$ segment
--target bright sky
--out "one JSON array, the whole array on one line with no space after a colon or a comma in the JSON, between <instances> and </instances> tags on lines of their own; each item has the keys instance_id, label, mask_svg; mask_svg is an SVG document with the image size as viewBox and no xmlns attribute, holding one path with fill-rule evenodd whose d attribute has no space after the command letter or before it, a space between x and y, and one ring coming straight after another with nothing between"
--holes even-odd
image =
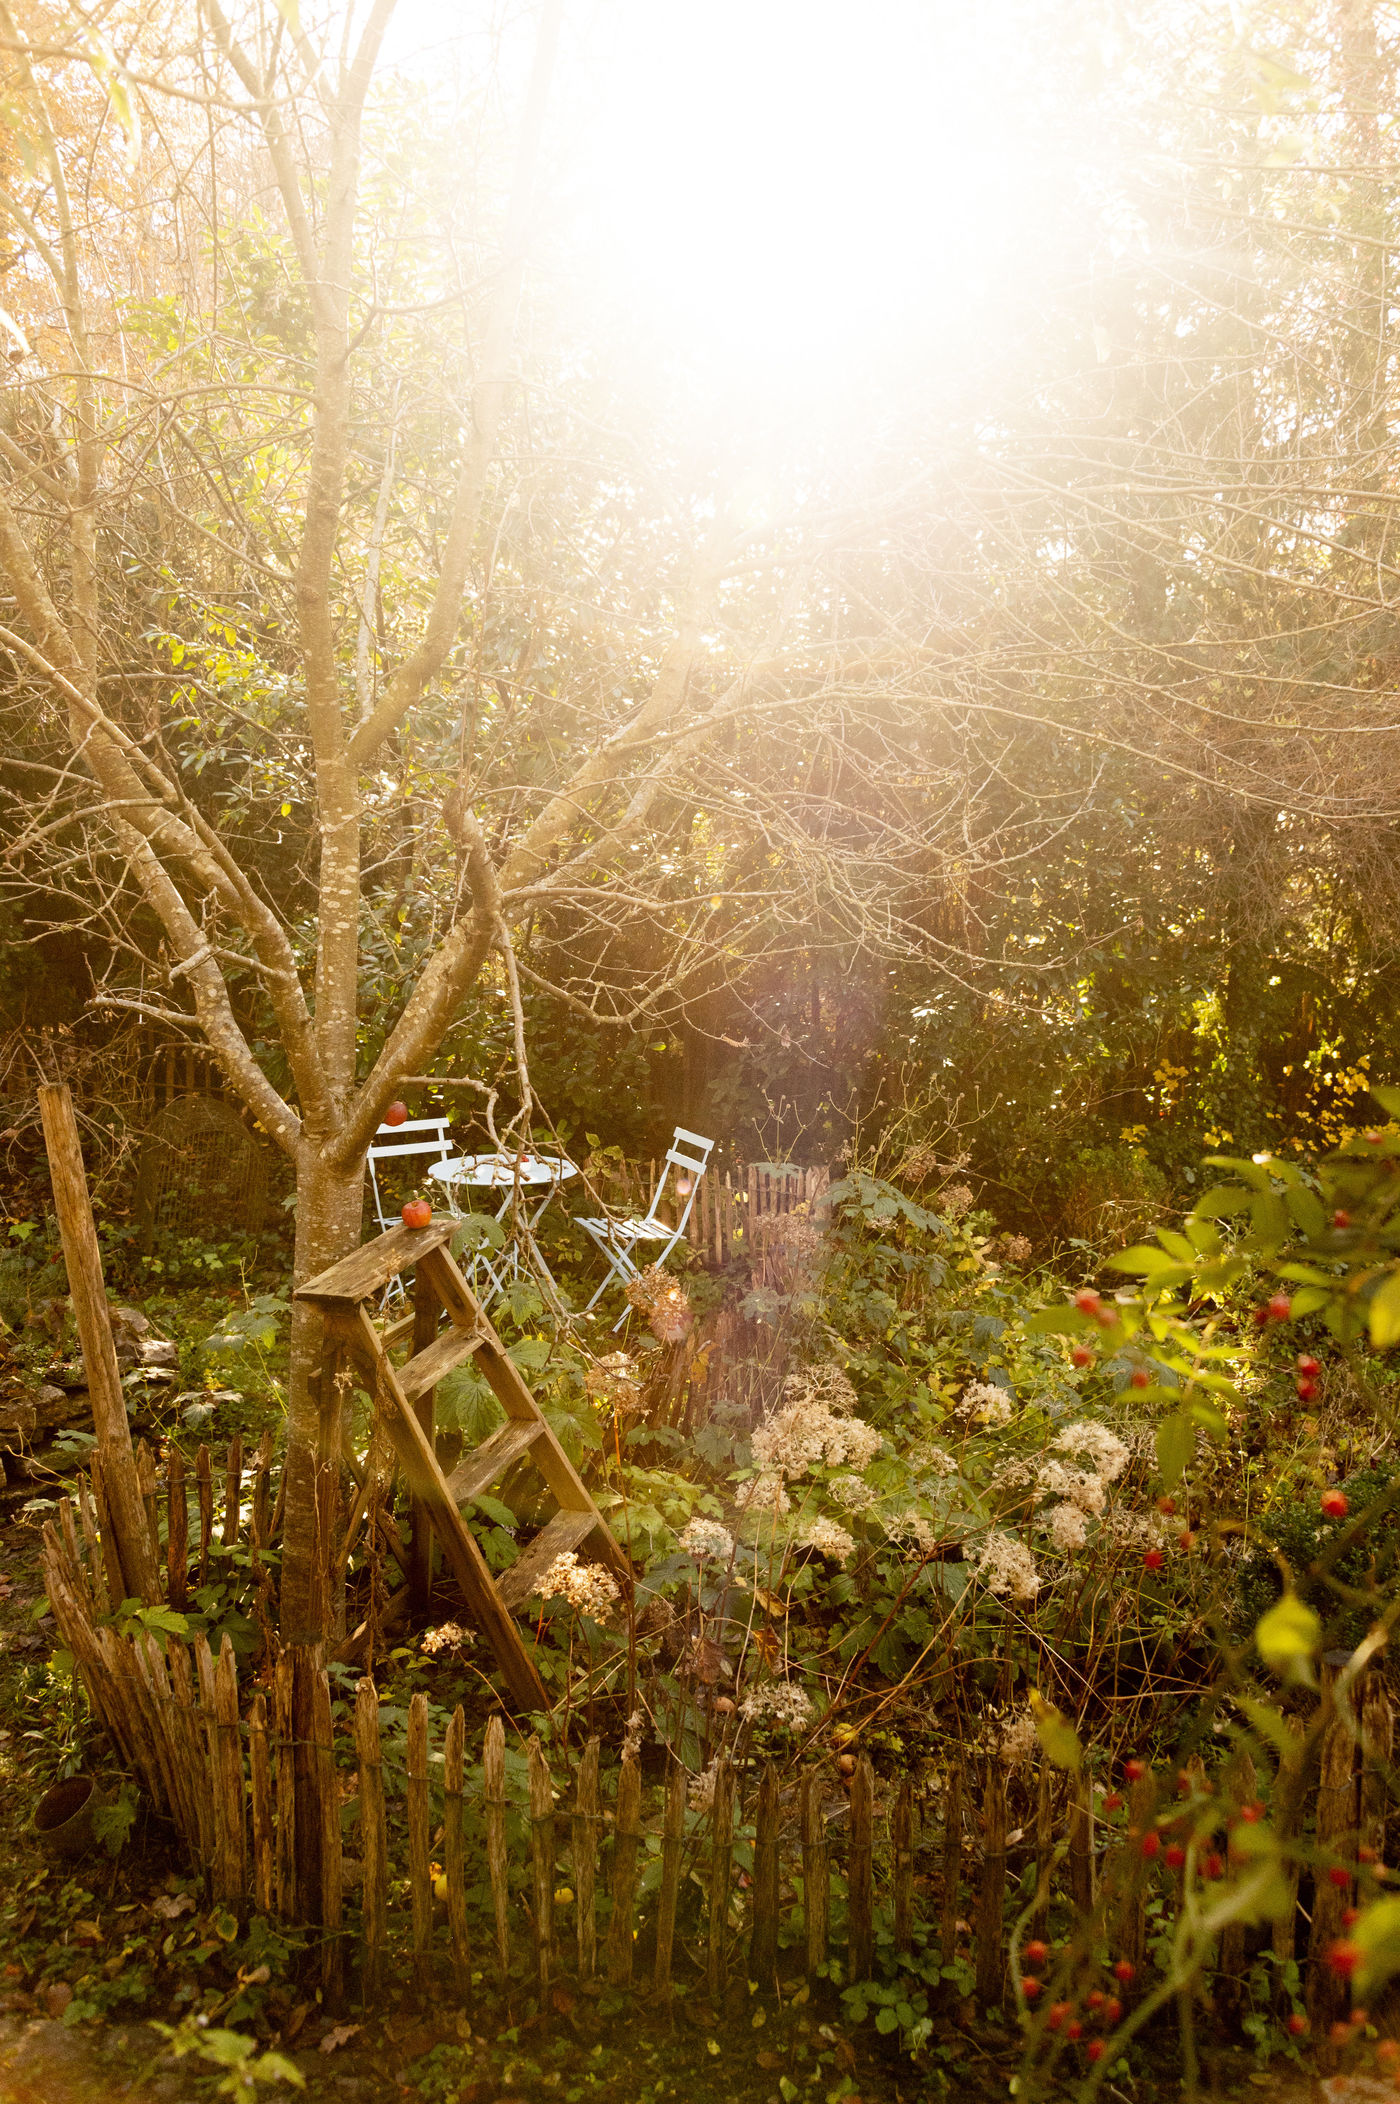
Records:
<instances>
[{"instance_id":1,"label":"bright sky","mask_svg":"<svg viewBox=\"0 0 1400 2104\"><path fill-rule=\"evenodd\" d=\"M599 0L590 22L576 17L559 98L573 160L571 246L601 306L614 303L644 329L688 346L702 366L747 375L755 385L826 385L841 372L959 331L1004 273L1043 265L1036 242L1070 175L1026 89L1026 0L666 0Z\"/></svg>"}]
</instances>

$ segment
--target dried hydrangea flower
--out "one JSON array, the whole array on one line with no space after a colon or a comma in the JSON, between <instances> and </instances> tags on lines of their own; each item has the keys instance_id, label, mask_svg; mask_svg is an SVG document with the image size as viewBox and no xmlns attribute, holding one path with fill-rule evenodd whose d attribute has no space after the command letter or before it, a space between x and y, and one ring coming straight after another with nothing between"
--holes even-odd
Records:
<instances>
[{"instance_id":1,"label":"dried hydrangea flower","mask_svg":"<svg viewBox=\"0 0 1400 2104\"><path fill-rule=\"evenodd\" d=\"M643 1378L636 1364L625 1350L618 1350L598 1359L585 1372L585 1389L589 1396L622 1416L633 1415L643 1406Z\"/></svg>"},{"instance_id":2,"label":"dried hydrangea flower","mask_svg":"<svg viewBox=\"0 0 1400 2104\"><path fill-rule=\"evenodd\" d=\"M882 1434L852 1413L858 1398L842 1370L828 1362L811 1367L785 1379L781 1403L752 1434L752 1455L761 1470L797 1479L818 1466L864 1469L883 1446Z\"/></svg>"},{"instance_id":3,"label":"dried hydrangea flower","mask_svg":"<svg viewBox=\"0 0 1400 2104\"><path fill-rule=\"evenodd\" d=\"M992 1593L1019 1601L1032 1601L1039 1591L1040 1579L1031 1553L1018 1538L993 1529L985 1538L978 1553L976 1574Z\"/></svg>"},{"instance_id":4,"label":"dried hydrangea flower","mask_svg":"<svg viewBox=\"0 0 1400 2104\"><path fill-rule=\"evenodd\" d=\"M999 1428L1009 1422L1015 1407L1014 1399L1007 1390L992 1382L971 1382L963 1393L959 1407L961 1412L975 1421L994 1428Z\"/></svg>"},{"instance_id":5,"label":"dried hydrangea flower","mask_svg":"<svg viewBox=\"0 0 1400 2104\"><path fill-rule=\"evenodd\" d=\"M698 1516L689 1521L678 1538L678 1547L699 1561L709 1560L727 1562L734 1552L734 1539L726 1528L714 1520Z\"/></svg>"},{"instance_id":6,"label":"dried hydrangea flower","mask_svg":"<svg viewBox=\"0 0 1400 2104\"><path fill-rule=\"evenodd\" d=\"M1084 1546L1086 1539L1086 1519L1083 1510L1074 1503L1062 1503L1051 1507L1040 1516L1040 1523L1045 1529L1055 1550L1062 1555L1068 1555Z\"/></svg>"},{"instance_id":7,"label":"dried hydrangea flower","mask_svg":"<svg viewBox=\"0 0 1400 2104\"><path fill-rule=\"evenodd\" d=\"M854 1550L856 1545L853 1536L837 1523L827 1518L819 1517L810 1522L800 1536L800 1545L832 1559L843 1562Z\"/></svg>"},{"instance_id":8,"label":"dried hydrangea flower","mask_svg":"<svg viewBox=\"0 0 1400 2104\"><path fill-rule=\"evenodd\" d=\"M1075 1422L1062 1428L1051 1443L1059 1451L1090 1459L1095 1472L1107 1482L1115 1481L1122 1473L1130 1458L1129 1448L1108 1428L1094 1421L1087 1420Z\"/></svg>"},{"instance_id":9,"label":"dried hydrangea flower","mask_svg":"<svg viewBox=\"0 0 1400 2104\"><path fill-rule=\"evenodd\" d=\"M741 1714L751 1722L769 1721L780 1728L796 1731L811 1721L812 1705L804 1690L798 1684L788 1681L775 1681L748 1692L741 1705Z\"/></svg>"},{"instance_id":10,"label":"dried hydrangea flower","mask_svg":"<svg viewBox=\"0 0 1400 2104\"><path fill-rule=\"evenodd\" d=\"M1043 1493L1067 1500L1085 1513L1097 1515L1103 1511L1106 1493L1105 1481L1101 1476L1067 1466L1059 1461L1052 1460L1043 1464L1037 1474L1037 1488Z\"/></svg>"},{"instance_id":11,"label":"dried hydrangea flower","mask_svg":"<svg viewBox=\"0 0 1400 2104\"><path fill-rule=\"evenodd\" d=\"M449 1621L424 1632L420 1639L421 1650L430 1654L437 1654L449 1650L466 1648L475 1642L475 1632L463 1629L458 1623Z\"/></svg>"},{"instance_id":12,"label":"dried hydrangea flower","mask_svg":"<svg viewBox=\"0 0 1400 2104\"><path fill-rule=\"evenodd\" d=\"M863 1477L852 1474L843 1474L832 1479L826 1488L834 1501L849 1511L856 1512L866 1510L875 1502L876 1494L873 1488Z\"/></svg>"},{"instance_id":13,"label":"dried hydrangea flower","mask_svg":"<svg viewBox=\"0 0 1400 2104\"><path fill-rule=\"evenodd\" d=\"M535 1590L541 1598L564 1597L574 1611L602 1620L616 1606L620 1598L620 1590L612 1576L599 1565L580 1565L576 1552L566 1551L557 1556L538 1581Z\"/></svg>"}]
</instances>

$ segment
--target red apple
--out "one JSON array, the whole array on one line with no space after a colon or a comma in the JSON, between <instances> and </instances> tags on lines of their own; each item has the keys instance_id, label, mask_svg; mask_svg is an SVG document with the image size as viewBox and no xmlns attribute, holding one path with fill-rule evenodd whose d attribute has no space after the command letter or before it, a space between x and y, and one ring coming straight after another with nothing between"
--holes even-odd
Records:
<instances>
[{"instance_id":1,"label":"red apple","mask_svg":"<svg viewBox=\"0 0 1400 2104\"><path fill-rule=\"evenodd\" d=\"M1349 1506L1346 1494L1336 1488L1324 1493L1320 1501L1320 1509L1327 1518L1337 1520L1345 1518L1349 1510Z\"/></svg>"},{"instance_id":2,"label":"red apple","mask_svg":"<svg viewBox=\"0 0 1400 2104\"><path fill-rule=\"evenodd\" d=\"M408 1117L408 1108L402 1100L395 1100L386 1108L383 1118L383 1123L388 1126L395 1127L404 1124Z\"/></svg>"},{"instance_id":3,"label":"red apple","mask_svg":"<svg viewBox=\"0 0 1400 2104\"><path fill-rule=\"evenodd\" d=\"M409 1228L415 1230L426 1228L432 1222L432 1209L428 1199L416 1196L403 1206L401 1215L404 1225Z\"/></svg>"}]
</instances>

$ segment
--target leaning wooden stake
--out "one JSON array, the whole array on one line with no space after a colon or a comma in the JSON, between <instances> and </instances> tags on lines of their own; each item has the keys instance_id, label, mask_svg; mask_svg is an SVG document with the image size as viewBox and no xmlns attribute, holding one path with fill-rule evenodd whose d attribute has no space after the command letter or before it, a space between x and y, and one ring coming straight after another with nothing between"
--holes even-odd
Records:
<instances>
[{"instance_id":1,"label":"leaning wooden stake","mask_svg":"<svg viewBox=\"0 0 1400 2104\"><path fill-rule=\"evenodd\" d=\"M413 1952L420 1985L426 1986L430 1976L433 1896L430 1864L427 1759L427 1695L421 1690L413 1695L409 1709L406 1765Z\"/></svg>"},{"instance_id":2,"label":"leaning wooden stake","mask_svg":"<svg viewBox=\"0 0 1400 2104\"><path fill-rule=\"evenodd\" d=\"M630 1986L633 1970L634 1916L641 1834L641 1778L639 1762L629 1753L622 1762L618 1785L612 1883L612 1906L607 1949L607 1978L610 1986Z\"/></svg>"},{"instance_id":3,"label":"leaning wooden stake","mask_svg":"<svg viewBox=\"0 0 1400 2104\"><path fill-rule=\"evenodd\" d=\"M358 1682L355 1718L355 1728L359 1777L360 1837L363 1866L362 1923L364 1946L362 1989L365 2005L372 2008L383 1988L387 1935L387 1844L377 1690L372 1680L366 1677Z\"/></svg>"},{"instance_id":4,"label":"leaning wooden stake","mask_svg":"<svg viewBox=\"0 0 1400 2104\"><path fill-rule=\"evenodd\" d=\"M760 1781L755 1818L754 1871L749 1977L763 1991L773 1990L777 1984L779 1882L779 1795L777 1774L771 1762L766 1764Z\"/></svg>"},{"instance_id":5,"label":"leaning wooden stake","mask_svg":"<svg viewBox=\"0 0 1400 2104\"><path fill-rule=\"evenodd\" d=\"M587 1741L580 1764L571 1832L574 1877L579 1979L587 1982L596 1972L596 1928L595 1905L599 1818L599 1773L600 1743L596 1737Z\"/></svg>"},{"instance_id":6,"label":"leaning wooden stake","mask_svg":"<svg viewBox=\"0 0 1400 2104\"><path fill-rule=\"evenodd\" d=\"M123 1594L153 1605L159 1600L158 1580L138 1478L110 1320L100 1256L72 1100L67 1084L44 1084L37 1092L66 1270L88 1385L105 1497L122 1576Z\"/></svg>"},{"instance_id":7,"label":"leaning wooden stake","mask_svg":"<svg viewBox=\"0 0 1400 2104\"><path fill-rule=\"evenodd\" d=\"M868 1755L860 1756L851 1784L850 1803L851 1807L848 1864L848 1977L853 1983L870 1978L873 1966L873 1860L874 1796L873 1770Z\"/></svg>"},{"instance_id":8,"label":"leaning wooden stake","mask_svg":"<svg viewBox=\"0 0 1400 2104\"><path fill-rule=\"evenodd\" d=\"M663 1827L661 1884L659 1893L653 1983L653 1994L659 2003L669 2002L672 1989L672 1965L683 1846L686 1787L685 1771L678 1761L673 1760L668 1773Z\"/></svg>"},{"instance_id":9,"label":"leaning wooden stake","mask_svg":"<svg viewBox=\"0 0 1400 2104\"><path fill-rule=\"evenodd\" d=\"M448 1909L454 1983L459 1996L468 2000L471 1988L470 1949L467 1924L463 1819L465 1721L463 1707L459 1703L450 1720L445 1740L444 1761L444 1866L448 1890Z\"/></svg>"},{"instance_id":10,"label":"leaning wooden stake","mask_svg":"<svg viewBox=\"0 0 1400 2104\"><path fill-rule=\"evenodd\" d=\"M271 1769L267 1738L265 1697L260 1693L253 1698L248 1718L253 1860L253 1898L256 1911L264 1916L272 1911L274 1887L274 1831Z\"/></svg>"},{"instance_id":11,"label":"leaning wooden stake","mask_svg":"<svg viewBox=\"0 0 1400 2104\"><path fill-rule=\"evenodd\" d=\"M542 1992L548 1989L552 1975L554 1952L553 1900L554 1886L554 1830L553 1793L548 1766L538 1737L531 1737L527 1748L530 1801L535 1943L538 1984Z\"/></svg>"},{"instance_id":12,"label":"leaning wooden stake","mask_svg":"<svg viewBox=\"0 0 1400 2104\"><path fill-rule=\"evenodd\" d=\"M488 1869L492 1895L498 1968L503 1983L509 1973L508 1880L505 1834L504 1723L497 1713L488 1721L483 1747L483 1803Z\"/></svg>"},{"instance_id":13,"label":"leaning wooden stake","mask_svg":"<svg viewBox=\"0 0 1400 2104\"><path fill-rule=\"evenodd\" d=\"M809 1768L803 1775L801 1795L801 1830L804 1912L805 1968L809 1977L815 1976L828 1957L830 1899L829 1856L817 1772Z\"/></svg>"}]
</instances>

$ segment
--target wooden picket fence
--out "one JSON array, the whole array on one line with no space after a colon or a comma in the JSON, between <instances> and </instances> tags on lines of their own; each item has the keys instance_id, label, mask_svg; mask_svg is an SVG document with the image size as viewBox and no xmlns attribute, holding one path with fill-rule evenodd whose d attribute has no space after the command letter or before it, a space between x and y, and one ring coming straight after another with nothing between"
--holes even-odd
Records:
<instances>
[{"instance_id":1,"label":"wooden picket fence","mask_svg":"<svg viewBox=\"0 0 1400 2104\"><path fill-rule=\"evenodd\" d=\"M332 2003L358 1978L367 2001L400 1969L421 1988L443 1977L466 1997L474 1970L503 1989L527 1981L544 1990L563 1971L668 1998L679 1976L717 1998L732 1975L772 1991L792 1976L818 1977L834 1956L851 1982L871 1976L882 1923L896 1953L935 1948L985 2009L1008 2002L1011 1881L1034 1865L1033 1897L1020 1916L1024 1936L1044 1936L1054 1906L1066 1952L1101 1944L1142 1973L1152 1899L1182 1900L1183 1876L1169 1844L1214 1797L1223 1831L1253 1808L1258 1780L1241 1754L1210 1778L1194 1759L1169 1794L1151 1773L1134 1782L1126 1807L1106 1818L1097 1786L1042 1764L1008 1770L999 1756L954 1760L942 1775L880 1786L868 1758L811 1760L788 1773L720 1755L707 1772L708 1802L689 1809L686 1772L668 1757L663 1782L644 1789L641 1763L629 1756L605 1780L597 1738L557 1777L537 1737L525 1747L528 1799L508 1794L505 1721L489 1720L469 1789L465 1716L459 1706L433 1749L427 1695L416 1693L390 1765L402 1774L408 1862L393 1866L379 1697L372 1679L359 1679L353 1713L338 1717L320 1649L270 1646L259 1686L240 1690L232 1646L114 1627L99 1614L104 1579L89 1499L44 1528L49 1599L96 1707L151 1807L171 1823L216 1904L307 1928ZM1286 1839L1297 1839L1311 1905L1294 1907L1262 1934L1278 1963L1299 1958L1315 2023L1343 2014L1347 1989L1327 1960L1370 1863L1383 1862L1392 1815L1393 1706L1380 1673L1368 1672L1345 1703L1330 1703L1331 1662L1315 1732L1302 1723L1274 1781L1270 1818ZM1219 1935L1210 1982L1217 2014L1239 2014L1252 1950L1239 1923ZM1218 1841L1194 1859L1207 1878L1230 1874L1225 1830ZM352 1801L359 1869L348 1882L341 1813ZM658 1854L661 1874L640 1906L642 1862ZM1142 1838L1156 1832L1164 1845L1149 1857ZM570 1885L571 1933L559 1884ZM401 1920L390 1902L407 1885Z\"/></svg>"}]
</instances>

